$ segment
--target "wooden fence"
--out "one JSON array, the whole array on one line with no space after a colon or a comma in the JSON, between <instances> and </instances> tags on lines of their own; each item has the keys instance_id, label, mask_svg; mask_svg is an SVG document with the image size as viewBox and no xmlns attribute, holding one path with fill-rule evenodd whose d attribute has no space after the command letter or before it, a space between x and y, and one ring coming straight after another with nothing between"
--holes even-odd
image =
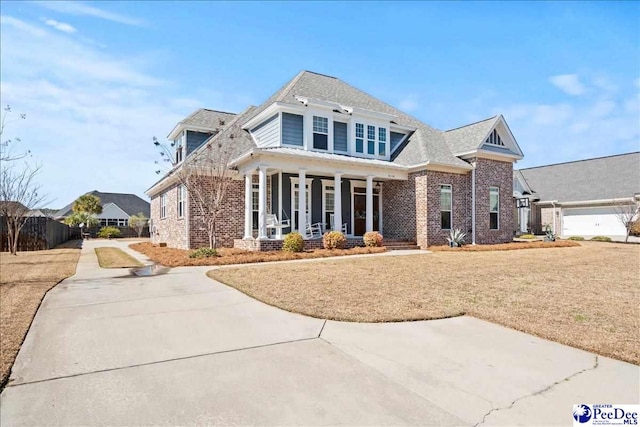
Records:
<instances>
[{"instance_id":1,"label":"wooden fence","mask_svg":"<svg viewBox=\"0 0 640 427\"><path fill-rule=\"evenodd\" d=\"M30 217L27 220L20 233L18 241L18 251L31 251L51 249L69 240L70 238L70 227L62 223L47 217ZM0 251L4 252L9 251L7 235L8 230L6 220L0 216Z\"/></svg>"},{"instance_id":2,"label":"wooden fence","mask_svg":"<svg viewBox=\"0 0 640 427\"><path fill-rule=\"evenodd\" d=\"M88 234L91 238L97 238L98 233L102 227L100 226L94 227L85 227L81 229L78 227L70 227L70 239L82 239L82 233ZM121 233L119 237L122 238L137 238L138 236L137 231L129 227L109 226L119 229ZM141 236L142 238L146 238L150 237L149 230L148 226L143 229Z\"/></svg>"}]
</instances>

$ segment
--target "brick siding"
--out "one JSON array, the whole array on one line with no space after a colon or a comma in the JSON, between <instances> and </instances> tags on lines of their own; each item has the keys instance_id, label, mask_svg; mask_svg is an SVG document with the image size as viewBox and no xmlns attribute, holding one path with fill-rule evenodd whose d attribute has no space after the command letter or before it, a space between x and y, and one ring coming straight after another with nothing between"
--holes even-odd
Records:
<instances>
[{"instance_id":1,"label":"brick siding","mask_svg":"<svg viewBox=\"0 0 640 427\"><path fill-rule=\"evenodd\" d=\"M179 185L175 185L163 193L155 195L151 200L151 207L150 216L152 219L152 229L150 232L151 242L155 244L162 243L167 243L168 246L183 249L187 249L187 242L186 227L187 221L186 217L182 218L178 218L177 189ZM161 194L166 194L166 218L160 218L160 198Z\"/></svg>"},{"instance_id":2,"label":"brick siding","mask_svg":"<svg viewBox=\"0 0 640 427\"><path fill-rule=\"evenodd\" d=\"M441 192L440 185L451 185L452 193L452 218L451 225L452 229L459 229L467 234L464 242L471 243L471 173L459 174L431 171L427 171L427 195L426 199L427 207L427 233L429 245L443 245L447 244L447 238L450 233L450 229L441 229L441 204L440 200Z\"/></svg>"}]
</instances>

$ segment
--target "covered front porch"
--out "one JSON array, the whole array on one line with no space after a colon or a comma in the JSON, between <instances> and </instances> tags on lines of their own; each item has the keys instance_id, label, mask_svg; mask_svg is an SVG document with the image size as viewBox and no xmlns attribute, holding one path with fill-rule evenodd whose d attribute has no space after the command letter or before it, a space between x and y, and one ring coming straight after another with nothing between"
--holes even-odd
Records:
<instances>
[{"instance_id":1,"label":"covered front porch","mask_svg":"<svg viewBox=\"0 0 640 427\"><path fill-rule=\"evenodd\" d=\"M331 161L314 161L312 165L304 157L296 162L284 162L279 158L259 158L260 162L253 167L248 165L240 171L244 176L245 186L245 218L243 239L235 239L234 246L242 249L263 250L280 249L283 236L296 230L307 240L306 248L322 247L321 234L333 230L342 232L348 237L348 246L362 245L362 236L369 231L378 231L383 234L383 211L384 181L395 178L407 178L378 168L344 164L344 160L351 160L345 156L331 156L343 158L341 164Z\"/></svg>"}]
</instances>

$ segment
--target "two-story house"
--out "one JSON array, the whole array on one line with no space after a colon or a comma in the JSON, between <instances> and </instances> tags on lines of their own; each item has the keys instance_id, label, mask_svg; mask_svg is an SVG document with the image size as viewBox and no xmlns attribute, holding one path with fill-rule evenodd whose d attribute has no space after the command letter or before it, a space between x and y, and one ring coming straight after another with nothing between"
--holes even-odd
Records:
<instances>
[{"instance_id":1,"label":"two-story house","mask_svg":"<svg viewBox=\"0 0 640 427\"><path fill-rule=\"evenodd\" d=\"M515 231L513 189L513 163L522 158L523 154L502 115L447 131L437 130L337 78L303 70L259 107L250 107L239 115L200 109L177 125L167 137L175 142L177 161L186 159L211 143L232 145L234 154L229 166L234 172L218 237L223 245L259 250L280 248L282 235L297 230L308 236L309 224L320 225L323 231L333 229L346 232L353 244L367 231L379 231L387 238L414 241L421 247L445 243L450 230L458 228L468 233L467 243L494 243L511 241ZM146 191L151 198L152 240L181 248L195 248L207 245L206 235L189 204L190 196L184 187L169 174ZM241 133L230 139L228 130L233 126L241 128ZM273 228L274 214L278 225Z\"/></svg>"}]
</instances>

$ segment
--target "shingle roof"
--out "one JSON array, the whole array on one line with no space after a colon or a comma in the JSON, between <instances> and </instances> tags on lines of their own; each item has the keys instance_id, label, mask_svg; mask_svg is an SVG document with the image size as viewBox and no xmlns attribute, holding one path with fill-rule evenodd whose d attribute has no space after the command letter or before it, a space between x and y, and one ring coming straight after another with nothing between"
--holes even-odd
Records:
<instances>
[{"instance_id":1,"label":"shingle roof","mask_svg":"<svg viewBox=\"0 0 640 427\"><path fill-rule=\"evenodd\" d=\"M493 117L454 129L448 130L444 132L446 142L453 153L464 153L478 148L484 141L484 139L499 119L499 116L493 116Z\"/></svg>"},{"instance_id":2,"label":"shingle roof","mask_svg":"<svg viewBox=\"0 0 640 427\"><path fill-rule=\"evenodd\" d=\"M631 197L640 192L640 152L624 154L524 169L519 170L531 189L537 193L541 201L573 202L577 201L600 200Z\"/></svg>"},{"instance_id":3,"label":"shingle roof","mask_svg":"<svg viewBox=\"0 0 640 427\"><path fill-rule=\"evenodd\" d=\"M141 212L148 218L150 215L150 203L133 194L119 193L105 193L95 190L85 194L91 194L100 198L102 205L109 203L114 203L129 215L134 215ZM56 218L69 216L72 212L73 202L59 210L55 215Z\"/></svg>"},{"instance_id":4,"label":"shingle roof","mask_svg":"<svg viewBox=\"0 0 640 427\"><path fill-rule=\"evenodd\" d=\"M220 127L220 120L222 120L225 124L237 115L232 113L207 109L201 108L180 122L182 125L189 125L211 129L215 129Z\"/></svg>"}]
</instances>

